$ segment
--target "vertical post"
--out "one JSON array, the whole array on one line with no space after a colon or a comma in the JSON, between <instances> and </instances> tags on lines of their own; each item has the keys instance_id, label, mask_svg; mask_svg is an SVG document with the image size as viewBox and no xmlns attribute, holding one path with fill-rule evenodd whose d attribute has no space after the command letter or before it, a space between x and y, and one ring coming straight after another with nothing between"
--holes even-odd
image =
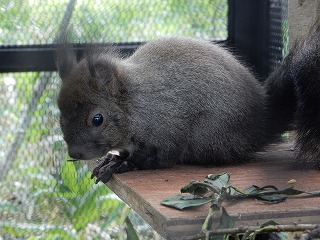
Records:
<instances>
[{"instance_id":1,"label":"vertical post","mask_svg":"<svg viewBox=\"0 0 320 240\"><path fill-rule=\"evenodd\" d=\"M243 59L256 75L263 79L268 75L269 71L268 63L269 37L269 0L229 0L229 9L228 42L235 50L238 55Z\"/></svg>"}]
</instances>

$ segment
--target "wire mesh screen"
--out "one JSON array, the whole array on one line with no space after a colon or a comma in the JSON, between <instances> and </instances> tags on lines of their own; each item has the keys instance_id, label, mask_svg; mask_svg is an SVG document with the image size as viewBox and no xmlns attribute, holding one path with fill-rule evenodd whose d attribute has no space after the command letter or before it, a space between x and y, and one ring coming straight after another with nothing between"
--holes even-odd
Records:
<instances>
[{"instance_id":1,"label":"wire mesh screen","mask_svg":"<svg viewBox=\"0 0 320 240\"><path fill-rule=\"evenodd\" d=\"M30 1L10 0L4 0L2 4L1 9L5 17L0 24L0 33L1 44L20 45L52 43L62 23L66 25L70 25L73 29L75 39L80 42L119 42L146 41L154 39L161 36L172 35L180 35L195 36L207 39L225 39L227 36L227 0L158 0L148 1L134 0L130 1L126 0L97 1L93 2L88 0L64 0L46 1L36 0Z\"/></svg>"},{"instance_id":2,"label":"wire mesh screen","mask_svg":"<svg viewBox=\"0 0 320 240\"><path fill-rule=\"evenodd\" d=\"M270 17L270 22L269 29L270 27L269 58L269 66L270 70L274 70L281 62L288 52L288 0L270 0L270 7L269 11Z\"/></svg>"},{"instance_id":3,"label":"wire mesh screen","mask_svg":"<svg viewBox=\"0 0 320 240\"><path fill-rule=\"evenodd\" d=\"M151 229L104 185L100 183L96 185L90 178L89 166L84 162L67 162L68 156L61 134L58 121L59 115L56 104L56 97L60 82L56 72L24 72L20 73L0 73L0 117L0 239L25 239L35 237L43 239L126 239L127 234L133 234L132 222L141 239L155 239L160 238ZM67 26L71 26L74 40L78 42L123 42L146 41L165 35L182 35L195 36L207 39L225 39L227 35L227 0L156 0L152 1L130 0L91 1L57 0L50 1L34 0L25 1L15 0L2 0L0 6L1 17L0 26L0 46L47 44L53 43L57 33Z\"/></svg>"}]
</instances>

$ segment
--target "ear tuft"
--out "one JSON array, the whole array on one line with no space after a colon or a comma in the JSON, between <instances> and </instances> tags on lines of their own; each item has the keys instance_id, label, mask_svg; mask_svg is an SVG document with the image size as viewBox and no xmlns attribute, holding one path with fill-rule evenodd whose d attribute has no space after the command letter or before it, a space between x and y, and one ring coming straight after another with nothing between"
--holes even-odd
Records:
<instances>
[{"instance_id":1,"label":"ear tuft","mask_svg":"<svg viewBox=\"0 0 320 240\"><path fill-rule=\"evenodd\" d=\"M72 48L72 44L68 41L69 37L69 33L67 32L62 32L59 36L55 41L57 43L56 54L56 64L58 72L60 77L63 81L67 77L77 64L76 55Z\"/></svg>"}]
</instances>

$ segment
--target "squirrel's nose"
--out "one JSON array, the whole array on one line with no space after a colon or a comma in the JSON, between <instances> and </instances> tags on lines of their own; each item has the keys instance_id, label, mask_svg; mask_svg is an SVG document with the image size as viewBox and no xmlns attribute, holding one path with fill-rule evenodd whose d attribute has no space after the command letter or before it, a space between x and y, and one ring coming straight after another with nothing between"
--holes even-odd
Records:
<instances>
[{"instance_id":1,"label":"squirrel's nose","mask_svg":"<svg viewBox=\"0 0 320 240\"><path fill-rule=\"evenodd\" d=\"M69 147L68 149L68 153L71 158L76 159L84 159L84 155L78 147Z\"/></svg>"}]
</instances>

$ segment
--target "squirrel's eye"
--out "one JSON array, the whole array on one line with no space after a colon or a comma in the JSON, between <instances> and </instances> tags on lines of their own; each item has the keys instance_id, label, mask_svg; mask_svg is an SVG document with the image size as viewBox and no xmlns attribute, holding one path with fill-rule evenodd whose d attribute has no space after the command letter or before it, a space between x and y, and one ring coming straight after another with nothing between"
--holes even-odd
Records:
<instances>
[{"instance_id":1,"label":"squirrel's eye","mask_svg":"<svg viewBox=\"0 0 320 240\"><path fill-rule=\"evenodd\" d=\"M97 114L92 118L92 122L93 126L97 127L101 125L103 122L103 115L99 113Z\"/></svg>"}]
</instances>

